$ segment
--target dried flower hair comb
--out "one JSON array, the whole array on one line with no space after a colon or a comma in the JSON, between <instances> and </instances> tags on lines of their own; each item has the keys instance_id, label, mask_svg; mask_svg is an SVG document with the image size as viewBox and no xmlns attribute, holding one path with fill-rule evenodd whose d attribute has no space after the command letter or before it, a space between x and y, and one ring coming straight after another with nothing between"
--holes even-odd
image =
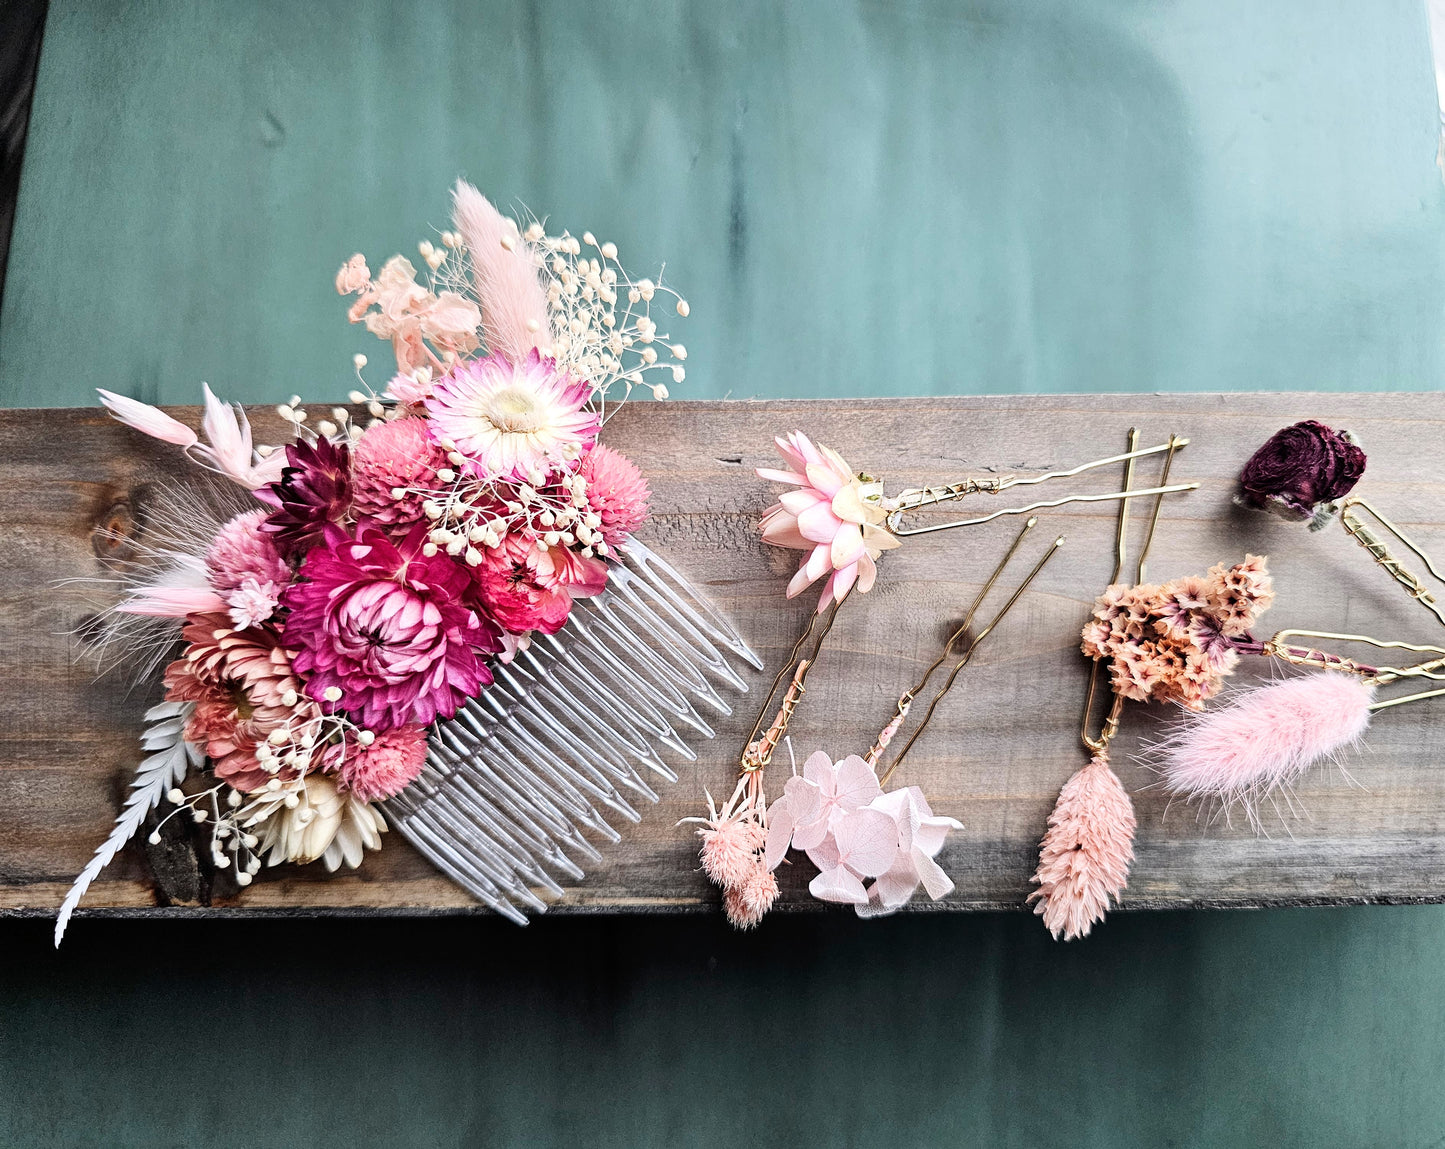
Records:
<instances>
[{"instance_id":1,"label":"dried flower hair comb","mask_svg":"<svg viewBox=\"0 0 1445 1149\"><path fill-rule=\"evenodd\" d=\"M349 317L392 345L398 369L383 394L352 392L368 422L341 406L313 422L296 397L277 409L296 437L284 450L254 445L245 413L206 392L205 437L155 408L105 391L101 399L120 421L174 445L219 478L169 491L154 514L144 559L117 573L122 597L100 639L108 654L138 654L142 676L182 646L165 671L165 700L148 712L144 759L114 830L68 893L56 924L56 944L90 882L160 805L209 829L211 864L248 886L265 861L357 866L391 823L478 900L518 922L563 892L554 874L576 879L600 856L586 835L616 840L608 815L637 821L636 799L657 800L641 771L675 779L661 752L693 758L683 732L713 736L700 710L730 711L718 689L747 690L731 661L762 667L741 637L669 564L632 536L646 516L650 492L636 465L598 440L607 416L636 389L667 397L662 375L681 383L687 350L660 331L652 304L670 298L679 317L689 306L666 287L625 276L613 244L516 225L465 182L453 191L454 229L418 248L432 275L423 285L409 260L393 256L375 278L358 254L337 273L337 292L356 296Z\"/></svg>"},{"instance_id":2,"label":"dried flower hair comb","mask_svg":"<svg viewBox=\"0 0 1445 1149\"><path fill-rule=\"evenodd\" d=\"M1256 830L1261 830L1263 803L1290 803L1289 786L1320 761L1333 761L1362 739L1376 711L1445 694L1441 687L1378 699L1377 688L1398 682L1445 681L1445 648L1356 634L1289 628L1256 645L1253 651L1314 673L1239 692L1225 707L1183 721L1153 749L1166 788L1182 797L1215 804L1226 814L1239 807ZM1391 539L1418 559L1436 584L1445 584L1445 577L1425 550L1364 498L1350 493L1365 469L1366 456L1351 435L1307 420L1279 431L1244 465L1239 503L1273 512L1318 529L1337 516L1342 527L1401 588L1439 622L1445 619L1431 585L1391 548ZM1399 666L1375 665L1314 647L1316 640L1427 655L1421 662Z\"/></svg>"}]
</instances>

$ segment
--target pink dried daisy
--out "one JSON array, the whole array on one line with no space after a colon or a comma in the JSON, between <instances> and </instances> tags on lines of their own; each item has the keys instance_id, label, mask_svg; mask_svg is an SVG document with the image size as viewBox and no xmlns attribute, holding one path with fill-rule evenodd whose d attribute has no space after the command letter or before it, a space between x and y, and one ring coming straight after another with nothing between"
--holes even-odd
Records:
<instances>
[{"instance_id":1,"label":"pink dried daisy","mask_svg":"<svg viewBox=\"0 0 1445 1149\"><path fill-rule=\"evenodd\" d=\"M352 495L355 512L385 525L408 526L423 520L424 492L438 485L437 470L446 465L446 454L429 438L425 419L403 418L373 425L362 435L353 452Z\"/></svg>"},{"instance_id":2,"label":"pink dried daisy","mask_svg":"<svg viewBox=\"0 0 1445 1149\"><path fill-rule=\"evenodd\" d=\"M407 725L377 734L369 745L348 741L329 747L322 758L322 769L338 773L343 787L366 801L379 801L396 795L418 777L424 767L427 749L427 736L424 728L417 725Z\"/></svg>"},{"instance_id":3,"label":"pink dried daisy","mask_svg":"<svg viewBox=\"0 0 1445 1149\"><path fill-rule=\"evenodd\" d=\"M601 519L600 531L609 546L621 546L646 518L651 491L636 465L623 454L599 443L586 455L579 472L586 481L586 494L589 509Z\"/></svg>"},{"instance_id":4,"label":"pink dried daisy","mask_svg":"<svg viewBox=\"0 0 1445 1149\"><path fill-rule=\"evenodd\" d=\"M463 362L436 384L425 405L439 439L449 441L466 460L466 470L479 478L532 479L576 462L594 443L600 426L597 415L585 409L591 395L590 385L569 375L534 349L525 359L515 363L501 354Z\"/></svg>"}]
</instances>

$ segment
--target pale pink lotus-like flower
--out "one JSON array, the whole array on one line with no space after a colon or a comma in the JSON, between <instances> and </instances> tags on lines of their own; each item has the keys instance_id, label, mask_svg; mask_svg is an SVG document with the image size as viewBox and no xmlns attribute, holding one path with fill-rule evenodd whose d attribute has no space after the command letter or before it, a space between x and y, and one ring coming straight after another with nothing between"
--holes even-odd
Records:
<instances>
[{"instance_id":1,"label":"pale pink lotus-like flower","mask_svg":"<svg viewBox=\"0 0 1445 1149\"><path fill-rule=\"evenodd\" d=\"M818 606L819 613L854 589L865 594L875 582L877 557L902 544L885 526L886 513L881 504L881 484L855 474L837 452L813 444L806 435L798 432L776 439L777 448L790 469L759 468L756 473L763 479L797 485L799 489L787 492L764 515L760 524L763 539L771 544L810 552L786 590L790 599L819 579L828 576Z\"/></svg>"},{"instance_id":2,"label":"pale pink lotus-like flower","mask_svg":"<svg viewBox=\"0 0 1445 1149\"><path fill-rule=\"evenodd\" d=\"M543 358L534 348L524 360L514 362L499 354L462 363L436 384L425 405L439 439L451 442L466 459L466 470L479 479L536 479L560 466L571 466L594 444L600 426L598 416L585 408L591 396L591 385L562 372L552 358Z\"/></svg>"}]
</instances>

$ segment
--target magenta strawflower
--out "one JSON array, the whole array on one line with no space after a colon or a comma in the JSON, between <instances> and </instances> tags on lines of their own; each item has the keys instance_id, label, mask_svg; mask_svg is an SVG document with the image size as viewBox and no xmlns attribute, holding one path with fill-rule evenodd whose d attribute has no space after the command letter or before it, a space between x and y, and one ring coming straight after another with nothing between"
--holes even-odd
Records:
<instances>
[{"instance_id":1,"label":"magenta strawflower","mask_svg":"<svg viewBox=\"0 0 1445 1149\"><path fill-rule=\"evenodd\" d=\"M591 385L565 373L552 358L544 358L535 349L523 360L514 362L499 354L462 362L436 384L425 404L437 438L451 442L467 461L465 470L479 478L537 479L560 466L571 466L595 442L600 425L597 414L585 409L591 395Z\"/></svg>"},{"instance_id":2,"label":"magenta strawflower","mask_svg":"<svg viewBox=\"0 0 1445 1149\"><path fill-rule=\"evenodd\" d=\"M363 523L354 537L335 530L306 556L298 581L285 592L282 603L292 611L284 626L285 641L296 651L295 667L307 676L306 693L330 711L346 711L363 727L378 732L411 723L425 726L438 717L451 717L463 702L493 681L483 658L501 648L495 627L463 603L472 582L466 569L442 553L425 556L426 530L419 524L401 541L393 541L378 527Z\"/></svg>"},{"instance_id":3,"label":"magenta strawflower","mask_svg":"<svg viewBox=\"0 0 1445 1149\"><path fill-rule=\"evenodd\" d=\"M620 545L645 521L651 492L638 467L623 454L599 443L587 455L578 471L586 481L586 494L589 509L601 519L600 531L610 547Z\"/></svg>"},{"instance_id":4,"label":"magenta strawflower","mask_svg":"<svg viewBox=\"0 0 1445 1149\"><path fill-rule=\"evenodd\" d=\"M372 425L359 439L353 451L353 504L357 515L388 525L409 526L423 519L424 492L438 487L437 470L446 466L446 455L428 436L425 420L417 418L404 418Z\"/></svg>"}]
</instances>

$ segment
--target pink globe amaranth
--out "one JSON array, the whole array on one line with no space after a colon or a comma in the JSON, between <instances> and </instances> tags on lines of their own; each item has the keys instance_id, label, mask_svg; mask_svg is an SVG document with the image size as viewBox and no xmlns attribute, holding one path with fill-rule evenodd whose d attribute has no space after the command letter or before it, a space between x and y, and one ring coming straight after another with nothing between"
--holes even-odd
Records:
<instances>
[{"instance_id":1,"label":"pink globe amaranth","mask_svg":"<svg viewBox=\"0 0 1445 1149\"><path fill-rule=\"evenodd\" d=\"M574 598L593 596L606 587L607 564L595 558L585 558L562 547L547 547L538 540L516 533L506 536L499 546L484 553L482 563L473 571L477 595L492 618L507 632L521 635L531 630L553 634L565 624Z\"/></svg>"},{"instance_id":2,"label":"pink globe amaranth","mask_svg":"<svg viewBox=\"0 0 1445 1149\"><path fill-rule=\"evenodd\" d=\"M361 523L353 536L334 529L307 554L297 581L284 593L283 604L291 610L284 629L286 643L298 652L293 663L306 679L304 691L330 711L346 711L363 727L378 732L409 724L426 725L439 717L449 717L493 680L484 659L501 648L496 627L465 603L472 584L467 570L443 554L425 555L426 529L420 523L403 539L395 542L373 523ZM341 693L338 699L325 698L332 687Z\"/></svg>"},{"instance_id":3,"label":"pink globe amaranth","mask_svg":"<svg viewBox=\"0 0 1445 1149\"><path fill-rule=\"evenodd\" d=\"M586 495L589 509L598 515L601 521L600 530L609 547L621 545L646 519L651 492L639 469L628 457L598 442L583 460L579 472L587 482Z\"/></svg>"},{"instance_id":4,"label":"pink globe amaranth","mask_svg":"<svg viewBox=\"0 0 1445 1149\"><path fill-rule=\"evenodd\" d=\"M425 419L407 417L372 425L357 442L352 454L352 494L354 510L358 516L404 530L424 519L425 492L438 486L437 470L446 466L445 453L429 437ZM400 496L392 494L397 489L403 490Z\"/></svg>"},{"instance_id":5,"label":"pink globe amaranth","mask_svg":"<svg viewBox=\"0 0 1445 1149\"><path fill-rule=\"evenodd\" d=\"M337 772L343 787L366 801L379 801L396 795L419 776L425 764L427 745L426 729L416 725L406 725L379 733L368 747L349 740L329 746L322 757L322 769Z\"/></svg>"}]
</instances>

